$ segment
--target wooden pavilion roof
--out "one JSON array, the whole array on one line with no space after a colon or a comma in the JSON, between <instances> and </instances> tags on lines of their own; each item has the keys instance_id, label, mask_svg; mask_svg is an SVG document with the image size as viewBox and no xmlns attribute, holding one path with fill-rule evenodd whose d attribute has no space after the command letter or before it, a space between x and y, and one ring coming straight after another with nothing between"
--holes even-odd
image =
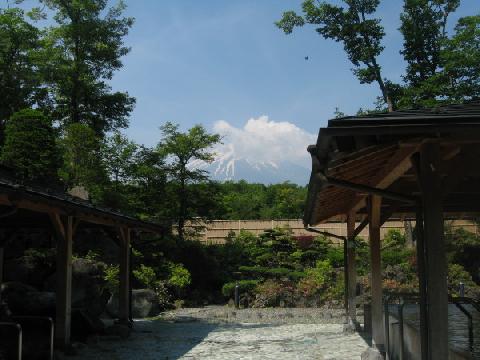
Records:
<instances>
[{"instance_id":1,"label":"wooden pavilion roof","mask_svg":"<svg viewBox=\"0 0 480 360\"><path fill-rule=\"evenodd\" d=\"M169 224L161 224L143 221L139 219L123 214L115 210L97 206L88 201L72 196L59 190L34 184L25 184L19 183L16 179L3 169L0 170L0 219L13 214L20 210L23 218L25 209L30 212L45 214L55 214L69 216L75 216L78 222L84 222L94 224L119 227L123 227L162 234L168 231Z\"/></svg>"},{"instance_id":2,"label":"wooden pavilion roof","mask_svg":"<svg viewBox=\"0 0 480 360\"><path fill-rule=\"evenodd\" d=\"M416 182L415 167L411 160L415 155L423 142L434 141L440 143L442 163L443 195L444 210L449 213L461 213L476 214L480 212L480 101L474 101L464 104L442 106L432 109L399 111L383 114L347 117L329 120L327 127L321 128L316 144L309 146L308 150L312 157L312 171L310 179L307 205L304 216L305 226L312 226L326 221L335 216L346 214L354 209L358 214L366 213L366 199L371 190L378 189L389 193L382 206L384 214L399 215L414 212L416 196L420 193Z\"/></svg>"}]
</instances>

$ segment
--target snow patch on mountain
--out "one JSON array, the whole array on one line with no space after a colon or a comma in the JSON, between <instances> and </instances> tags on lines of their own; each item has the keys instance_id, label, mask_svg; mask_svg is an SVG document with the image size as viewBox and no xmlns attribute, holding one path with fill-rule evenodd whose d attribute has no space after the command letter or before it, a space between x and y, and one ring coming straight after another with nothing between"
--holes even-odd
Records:
<instances>
[{"instance_id":1,"label":"snow patch on mountain","mask_svg":"<svg viewBox=\"0 0 480 360\"><path fill-rule=\"evenodd\" d=\"M192 162L190 166L208 171L213 179L221 181L232 180L246 180L250 182L273 183L288 181L302 185L307 184L310 171L310 157L306 149L308 145L315 142L315 135L311 134L289 122L276 122L271 120L266 116L262 116L256 119L249 119L243 128L237 128L225 121L217 121L214 126L214 132L219 133L222 137L223 144L218 145L214 150L216 155L213 163L205 163L200 161Z\"/></svg>"}]
</instances>

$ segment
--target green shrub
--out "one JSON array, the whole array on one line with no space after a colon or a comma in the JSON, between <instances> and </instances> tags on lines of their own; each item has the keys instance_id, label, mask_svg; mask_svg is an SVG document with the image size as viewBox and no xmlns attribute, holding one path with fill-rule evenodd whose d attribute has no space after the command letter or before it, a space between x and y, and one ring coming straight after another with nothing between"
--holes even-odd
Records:
<instances>
[{"instance_id":1,"label":"green shrub","mask_svg":"<svg viewBox=\"0 0 480 360\"><path fill-rule=\"evenodd\" d=\"M306 277L314 280L319 288L323 287L328 283L332 281L334 275L334 271L332 266L329 260L318 260L316 264L315 268L311 268L306 270Z\"/></svg>"},{"instance_id":2,"label":"green shrub","mask_svg":"<svg viewBox=\"0 0 480 360\"><path fill-rule=\"evenodd\" d=\"M306 273L305 277L300 280L297 285L297 294L302 297L309 299L316 298L319 303L331 300L338 300L343 296L344 288L343 271L336 272L329 260L319 260L314 268L306 269L305 274Z\"/></svg>"},{"instance_id":3,"label":"green shrub","mask_svg":"<svg viewBox=\"0 0 480 360\"><path fill-rule=\"evenodd\" d=\"M170 276L168 282L168 283L178 289L183 289L189 285L190 285L191 281L191 275L189 271L182 265L184 264L174 264L172 263L169 268L170 272Z\"/></svg>"},{"instance_id":4,"label":"green shrub","mask_svg":"<svg viewBox=\"0 0 480 360\"><path fill-rule=\"evenodd\" d=\"M25 250L24 256L29 257L37 264L52 267L55 265L56 257L56 248L30 248Z\"/></svg>"},{"instance_id":5,"label":"green shrub","mask_svg":"<svg viewBox=\"0 0 480 360\"><path fill-rule=\"evenodd\" d=\"M294 307L296 298L295 295L296 293L295 284L291 282L287 281L280 281L269 279L262 283L258 284L255 290L255 300L252 306L261 308L268 307L274 307L278 306L285 307Z\"/></svg>"},{"instance_id":6,"label":"green shrub","mask_svg":"<svg viewBox=\"0 0 480 360\"><path fill-rule=\"evenodd\" d=\"M151 267L143 265L145 264L140 264L140 265L139 269L133 270L133 274L136 279L144 286L151 289L154 289L156 285L157 281L157 276L154 269Z\"/></svg>"},{"instance_id":7,"label":"green shrub","mask_svg":"<svg viewBox=\"0 0 480 360\"><path fill-rule=\"evenodd\" d=\"M162 311L164 310L173 308L172 296L171 295L166 285L165 281L157 281L155 284L155 291L157 298L159 302L160 310Z\"/></svg>"},{"instance_id":8,"label":"green shrub","mask_svg":"<svg viewBox=\"0 0 480 360\"><path fill-rule=\"evenodd\" d=\"M120 272L119 265L107 265L105 268L105 272L104 279L106 280L107 284L106 286L109 291L113 294L117 294L119 289L119 274Z\"/></svg>"},{"instance_id":9,"label":"green shrub","mask_svg":"<svg viewBox=\"0 0 480 360\"><path fill-rule=\"evenodd\" d=\"M329 248L326 255L326 259L330 262L333 267L343 267L344 262L344 258L343 247L336 246Z\"/></svg>"},{"instance_id":10,"label":"green shrub","mask_svg":"<svg viewBox=\"0 0 480 360\"><path fill-rule=\"evenodd\" d=\"M234 295L235 287L238 283L239 287L239 291L242 293L248 293L253 291L260 282L259 280L241 280L237 282L230 282L223 285L222 290L222 294L226 297L233 297Z\"/></svg>"},{"instance_id":11,"label":"green shrub","mask_svg":"<svg viewBox=\"0 0 480 360\"><path fill-rule=\"evenodd\" d=\"M478 300L480 293L480 288L472 279L472 277L469 272L466 271L462 265L458 264L448 264L448 289L450 294L454 296L459 296L459 284L462 283L465 285L465 296L473 298Z\"/></svg>"},{"instance_id":12,"label":"green shrub","mask_svg":"<svg viewBox=\"0 0 480 360\"><path fill-rule=\"evenodd\" d=\"M88 260L94 261L98 260L101 256L100 252L95 250L90 249L87 253L84 258Z\"/></svg>"},{"instance_id":13,"label":"green shrub","mask_svg":"<svg viewBox=\"0 0 480 360\"><path fill-rule=\"evenodd\" d=\"M277 268L270 268L258 266L240 266L239 271L251 277L252 276L265 279L272 278L277 278L275 279L284 278L288 278L292 280L297 280L305 276L305 273L300 271L292 271L292 269L279 267Z\"/></svg>"}]
</instances>

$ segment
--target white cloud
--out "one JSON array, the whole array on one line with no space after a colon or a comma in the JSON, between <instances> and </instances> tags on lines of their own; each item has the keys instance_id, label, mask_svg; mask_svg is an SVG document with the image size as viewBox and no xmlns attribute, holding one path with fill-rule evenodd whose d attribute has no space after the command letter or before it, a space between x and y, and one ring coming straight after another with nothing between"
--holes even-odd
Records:
<instances>
[{"instance_id":1,"label":"white cloud","mask_svg":"<svg viewBox=\"0 0 480 360\"><path fill-rule=\"evenodd\" d=\"M220 157L227 157L237 159L243 159L253 163L261 162L278 164L283 161L288 161L308 168L310 165L310 157L306 149L309 144L313 144L316 140L316 136L298 127L294 124L289 122L277 122L269 119L268 116L262 116L256 119L250 118L242 128L235 127L226 121L217 121L214 125L213 131L223 136L223 143L216 151Z\"/></svg>"}]
</instances>

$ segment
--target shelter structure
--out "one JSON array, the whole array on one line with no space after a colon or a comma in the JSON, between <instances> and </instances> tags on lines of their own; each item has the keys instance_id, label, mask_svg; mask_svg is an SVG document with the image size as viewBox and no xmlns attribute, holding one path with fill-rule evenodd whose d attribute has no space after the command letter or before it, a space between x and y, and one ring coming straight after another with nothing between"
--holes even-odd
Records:
<instances>
[{"instance_id":1,"label":"shelter structure","mask_svg":"<svg viewBox=\"0 0 480 360\"><path fill-rule=\"evenodd\" d=\"M382 286L380 244L380 226L392 216L408 216L416 218L417 239L416 243L420 299L421 359L448 359L448 313L447 266L444 236L444 217L455 216L476 216L480 211L480 128L480 102L470 102L465 104L442 106L431 109L400 111L383 114L348 117L330 120L327 127L321 128L316 144L309 146L308 150L312 157L312 165L307 204L304 216L304 225L308 228L313 228L335 216L344 215L349 225L346 243L348 316L351 322L355 322L355 289L356 279L354 237L368 225L371 257L372 333L372 343L379 351L384 351L385 337L382 310ZM358 217L362 220L360 226L355 227L355 221Z\"/></svg>"},{"instance_id":2,"label":"shelter structure","mask_svg":"<svg viewBox=\"0 0 480 360\"><path fill-rule=\"evenodd\" d=\"M58 349L67 349L70 344L72 300L72 248L76 232L79 227L101 227L108 228L110 232L116 232L120 244L119 267L120 271L119 302L119 321L125 323L129 323L131 319L130 274L130 255L132 237L143 232L163 234L169 226L145 222L122 214L110 209L101 208L93 205L89 202L71 196L63 192L50 190L43 187L21 185L12 177L2 171L0 175L0 229L4 235L0 237L0 286L3 278L2 273L4 259L5 233L9 230L14 230L18 228L43 227L52 231L56 238L57 285L56 296L55 342Z\"/></svg>"}]
</instances>

